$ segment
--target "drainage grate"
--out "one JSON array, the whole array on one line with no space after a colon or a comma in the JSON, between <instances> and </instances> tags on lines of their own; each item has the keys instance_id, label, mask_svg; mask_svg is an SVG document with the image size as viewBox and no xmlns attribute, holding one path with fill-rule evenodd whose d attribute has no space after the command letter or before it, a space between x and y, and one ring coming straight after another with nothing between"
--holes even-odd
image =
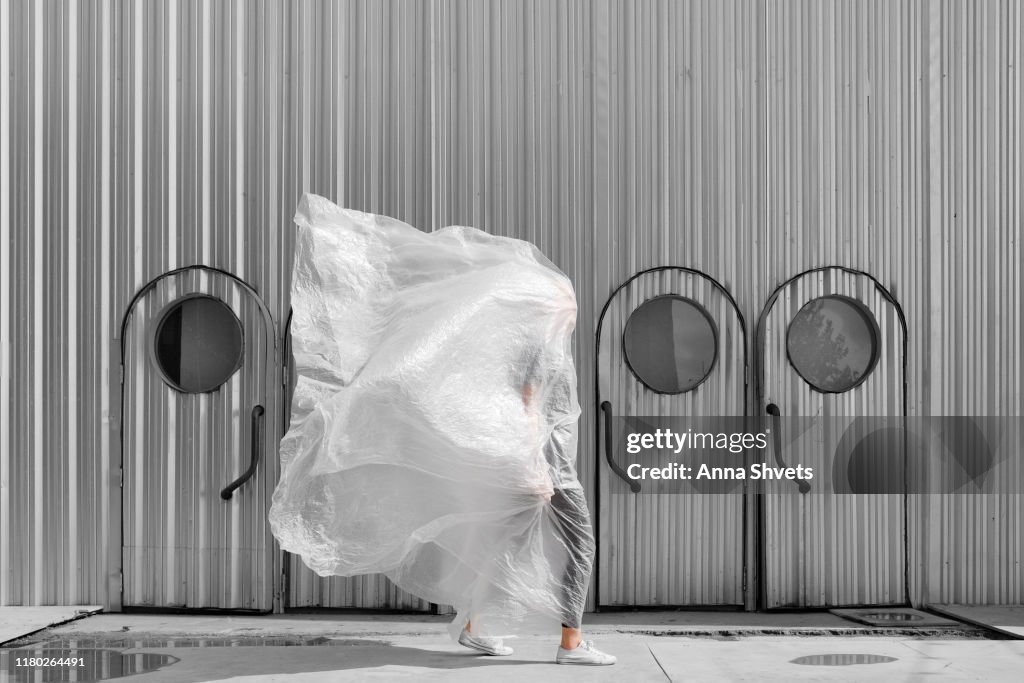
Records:
<instances>
[{"instance_id":1,"label":"drainage grate","mask_svg":"<svg viewBox=\"0 0 1024 683\"><path fill-rule=\"evenodd\" d=\"M963 625L955 621L910 608L899 608L881 609L877 608L843 609L831 609L831 613L844 618L871 626L890 628L897 626L901 628L958 628Z\"/></svg>"},{"instance_id":2,"label":"drainage grate","mask_svg":"<svg viewBox=\"0 0 1024 683\"><path fill-rule=\"evenodd\" d=\"M923 621L924 617L920 615L901 612L872 612L874 613L864 614L862 618L867 620L903 622L910 621Z\"/></svg>"}]
</instances>

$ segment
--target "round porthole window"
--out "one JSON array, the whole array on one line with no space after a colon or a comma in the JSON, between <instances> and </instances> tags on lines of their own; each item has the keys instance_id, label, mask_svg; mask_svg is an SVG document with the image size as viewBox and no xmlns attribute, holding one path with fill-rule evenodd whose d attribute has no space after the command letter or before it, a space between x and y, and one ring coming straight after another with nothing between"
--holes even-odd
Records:
<instances>
[{"instance_id":1,"label":"round porthole window","mask_svg":"<svg viewBox=\"0 0 1024 683\"><path fill-rule=\"evenodd\" d=\"M877 363L879 352L879 332L877 323L871 312L860 302L845 296L830 295L817 298L804 305L793 318L787 332L787 353L790 362L803 379L815 389L824 393L840 393L850 390L864 381Z\"/></svg>"},{"instance_id":2,"label":"round porthole window","mask_svg":"<svg viewBox=\"0 0 1024 683\"><path fill-rule=\"evenodd\" d=\"M153 348L156 363L165 380L177 390L188 393L212 392L226 382L241 367L243 356L243 331L240 321L224 302L211 296L201 295L183 298L166 309L157 326Z\"/></svg>"},{"instance_id":3,"label":"round porthole window","mask_svg":"<svg viewBox=\"0 0 1024 683\"><path fill-rule=\"evenodd\" d=\"M717 354L717 333L713 322L707 311L695 301L676 295L663 295L644 302L630 316L626 323L623 338L625 358L628 366L640 381L649 388L659 393L674 394L693 390L705 380L712 370Z\"/></svg>"}]
</instances>

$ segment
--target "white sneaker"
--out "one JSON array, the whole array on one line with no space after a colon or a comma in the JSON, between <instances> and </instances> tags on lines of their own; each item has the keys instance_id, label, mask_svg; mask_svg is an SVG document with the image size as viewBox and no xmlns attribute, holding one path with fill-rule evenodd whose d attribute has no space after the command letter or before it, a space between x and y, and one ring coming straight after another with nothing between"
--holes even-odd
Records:
<instances>
[{"instance_id":1,"label":"white sneaker","mask_svg":"<svg viewBox=\"0 0 1024 683\"><path fill-rule=\"evenodd\" d=\"M503 645L502 639L496 637L476 636L463 629L459 637L458 643L464 646L481 652L488 655L497 656L505 656L513 654L513 649Z\"/></svg>"},{"instance_id":2,"label":"white sneaker","mask_svg":"<svg viewBox=\"0 0 1024 683\"><path fill-rule=\"evenodd\" d=\"M615 664L617 660L615 656L599 651L595 648L592 641L582 641L576 648L567 650L561 647L558 648L556 659L556 664L599 665L611 665Z\"/></svg>"}]
</instances>

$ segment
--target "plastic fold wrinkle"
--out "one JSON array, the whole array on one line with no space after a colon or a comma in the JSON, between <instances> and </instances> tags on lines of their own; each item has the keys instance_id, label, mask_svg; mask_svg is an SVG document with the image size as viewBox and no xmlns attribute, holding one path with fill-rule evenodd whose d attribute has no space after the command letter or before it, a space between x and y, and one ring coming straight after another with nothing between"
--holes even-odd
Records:
<instances>
[{"instance_id":1,"label":"plastic fold wrinkle","mask_svg":"<svg viewBox=\"0 0 1024 683\"><path fill-rule=\"evenodd\" d=\"M343 209L320 196L306 194L299 204L291 294L291 341L296 374L289 429L279 445L282 471L269 514L270 527L284 550L296 554L321 577L382 573L400 588L428 602L453 606L459 611L450 628L454 637L471 618L474 633L500 635L531 628L580 623L595 551L590 518L575 469L579 408L571 342L577 314L572 282L532 244L466 227L448 227L428 234L392 218Z\"/></svg>"}]
</instances>

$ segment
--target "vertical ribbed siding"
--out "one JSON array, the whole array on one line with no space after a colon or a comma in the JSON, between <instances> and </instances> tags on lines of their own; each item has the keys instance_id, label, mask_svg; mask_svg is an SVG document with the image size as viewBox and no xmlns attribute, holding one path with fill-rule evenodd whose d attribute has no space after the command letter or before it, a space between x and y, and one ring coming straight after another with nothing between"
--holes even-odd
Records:
<instances>
[{"instance_id":1,"label":"vertical ribbed siding","mask_svg":"<svg viewBox=\"0 0 1024 683\"><path fill-rule=\"evenodd\" d=\"M325 3L83 0L74 4L24 0L1 3L0 211L2 215L0 314L3 406L0 467L0 604L74 603L119 605L121 556L119 328L133 294L152 279L179 265L204 264L232 272L252 286L270 309L277 335L287 316L294 206L304 190L319 192L353 208L393 215L423 228L431 225L430 155L428 7L376 2ZM382 604L375 586L355 589L336 604ZM146 438L169 444L169 423L153 418Z\"/></svg>"},{"instance_id":2,"label":"vertical ribbed siding","mask_svg":"<svg viewBox=\"0 0 1024 683\"><path fill-rule=\"evenodd\" d=\"M604 301L593 295L595 208L593 204L595 165L593 58L600 46L592 33L595 5L584 1L551 3L535 0L505 4L442 0L433 4L431 26L433 74L431 115L433 138L432 192L434 197L434 226L471 225L492 233L530 240L571 278L577 291L578 315L574 346L582 414L579 424L579 475L585 486L593 516L594 470L593 344L596 315Z\"/></svg>"},{"instance_id":3,"label":"vertical ribbed siding","mask_svg":"<svg viewBox=\"0 0 1024 683\"><path fill-rule=\"evenodd\" d=\"M1024 148L1020 127L1024 116L1024 14L1019 3L948 3L930 12L927 23L929 54L939 63L927 73L928 109L922 123L929 156L928 180L926 288L921 316L910 323L929 336L910 375L922 378L920 391L911 390L911 406L924 415L1022 415L1024 324L1021 271L1024 252ZM916 554L912 565L921 601L990 604L1024 603L1024 496L951 496L919 496L912 508ZM1013 457L1022 458L1018 447Z\"/></svg>"},{"instance_id":4,"label":"vertical ribbed siding","mask_svg":"<svg viewBox=\"0 0 1024 683\"><path fill-rule=\"evenodd\" d=\"M100 303L98 290L105 277L97 197L102 196L96 141L103 73L97 66L102 56L101 42L91 37L101 5L11 2L0 8L0 72L3 76L0 91L0 232L2 236L0 279L3 357L0 455L0 604L25 604L105 602L110 555L120 551L110 537L111 453L103 449L105 410L112 388L102 362L110 346L98 344L110 302Z\"/></svg>"},{"instance_id":5,"label":"vertical ribbed siding","mask_svg":"<svg viewBox=\"0 0 1024 683\"><path fill-rule=\"evenodd\" d=\"M304 191L313 191L353 209L393 216L424 230L431 228L433 197L431 190L431 103L430 3L378 2L285 3L277 5L275 22L287 47L289 89L272 95L280 100L286 118L285 159L280 171L280 228L287 235L287 279L290 275L294 204ZM399 589L381 576L319 578L295 556L290 556L288 605L427 610L429 604ZM287 311L287 301L283 298L281 311Z\"/></svg>"},{"instance_id":6,"label":"vertical ribbed siding","mask_svg":"<svg viewBox=\"0 0 1024 683\"><path fill-rule=\"evenodd\" d=\"M611 300L601 322L597 361L600 402L608 401L615 416L719 416L744 415L747 365L744 327L738 311L725 293L705 276L677 269L645 272L617 292ZM598 600L601 605L684 606L744 604L744 501L742 495L708 495L694 491L678 494L633 493L622 479L606 465L603 447L595 455L601 454L599 529L601 538ZM630 315L645 301L666 294L677 294L699 303L715 323L718 345L715 363L706 380L693 390L682 394L658 394L643 385L625 363L623 333ZM612 443L622 442L616 435ZM622 425L613 421L613 429Z\"/></svg>"},{"instance_id":7,"label":"vertical ribbed siding","mask_svg":"<svg viewBox=\"0 0 1024 683\"><path fill-rule=\"evenodd\" d=\"M1 3L0 8L0 605L9 605L9 572L6 568L10 554L12 526L9 487L11 469L11 387L10 376L12 300L10 294L12 281L10 275L12 237L10 233L10 168L11 164L10 143L10 78L6 76L11 72L10 9L9 3Z\"/></svg>"},{"instance_id":8,"label":"vertical ribbed siding","mask_svg":"<svg viewBox=\"0 0 1024 683\"><path fill-rule=\"evenodd\" d=\"M576 282L579 310L575 345L581 402L579 470L593 508L598 461L593 375L597 315L614 289L639 270L660 265L683 265L700 269L724 281L737 297L750 298L749 263L756 247L760 199L761 115L757 81L760 11L746 12L740 3L696 2L509 3L439 2L435 8L434 161L435 225L464 224L533 241ZM658 587L660 579L649 574L640 592L663 604L697 599L683 587ZM731 580L742 570L739 566L721 586L695 592L716 603L734 602ZM600 534L633 535L632 519L612 514ZM643 566L651 572L668 561L652 557ZM654 536L641 542L653 554L657 544ZM726 515L721 523L732 530L735 520ZM648 528L659 529L653 516Z\"/></svg>"},{"instance_id":9,"label":"vertical ribbed siding","mask_svg":"<svg viewBox=\"0 0 1024 683\"><path fill-rule=\"evenodd\" d=\"M1024 116L1024 20L1018 3L976 2L787 2L767 1L767 215L763 266L768 274L757 296L763 302L774 288L793 275L813 267L839 265L860 269L879 279L906 311L908 332L908 415L1021 415L1022 337L1021 269L1024 149L1019 126ZM913 602L1020 603L1024 581L1021 496L910 496L908 524L909 597Z\"/></svg>"},{"instance_id":10,"label":"vertical ribbed siding","mask_svg":"<svg viewBox=\"0 0 1024 683\"><path fill-rule=\"evenodd\" d=\"M738 2L601 3L595 7L594 130L593 250L592 290L583 292L598 312L615 288L639 271L658 266L682 266L698 270L721 283L744 308L749 308L757 271L754 255L759 245L762 215L763 122L759 65L763 20L760 7ZM638 604L742 604L743 538L741 496L641 495L636 499L637 515L601 509L600 600L604 604L628 603L630 592ZM734 342L718 350L723 372L714 376L722 384L712 396L705 389L653 405L626 369L616 368L603 399L633 403L633 414L743 414L743 364ZM724 330L737 331L740 326L722 309L723 295L708 293L707 304ZM612 553L611 540L633 538L635 546L621 550L637 554L634 573ZM586 424L581 459L597 463L598 450L590 424ZM603 496L605 483L616 486L606 465L598 463ZM605 322L611 335L620 335L624 319ZM670 543L665 532L676 524L683 535ZM595 330L596 319L581 318L580 329ZM582 349L583 367L592 368L595 359ZM593 402L584 409L594 415Z\"/></svg>"},{"instance_id":11,"label":"vertical ribbed siding","mask_svg":"<svg viewBox=\"0 0 1024 683\"><path fill-rule=\"evenodd\" d=\"M118 328L134 291L173 266L202 263L233 271L259 291L279 328L287 316L292 212L302 190L316 191L354 208L389 214L425 229L462 222L533 240L574 278L581 304L576 347L582 402L580 472L592 489L596 473L593 339L597 313L616 286L647 266L678 265L699 269L723 283L752 322L776 287L799 271L828 264L856 267L880 279L908 313L908 414L1021 415L1021 270L1024 146L1024 18L1017 2L622 2L493 3L123 1L0 1L0 604L118 603L120 557ZM1024 579L1020 496L916 496L909 506L910 598L915 601L1021 602ZM406 605L411 599L376 579L323 580L293 571L292 604L360 604Z\"/></svg>"}]
</instances>

